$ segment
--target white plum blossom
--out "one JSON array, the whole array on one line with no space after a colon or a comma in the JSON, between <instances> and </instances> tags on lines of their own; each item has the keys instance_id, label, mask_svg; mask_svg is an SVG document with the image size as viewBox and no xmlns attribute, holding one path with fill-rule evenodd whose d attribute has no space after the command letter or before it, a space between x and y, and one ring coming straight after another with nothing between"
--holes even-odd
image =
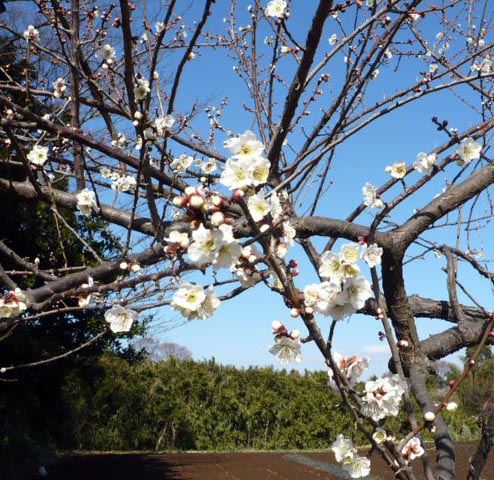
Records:
<instances>
[{"instance_id":1,"label":"white plum blossom","mask_svg":"<svg viewBox=\"0 0 494 480\"><path fill-rule=\"evenodd\" d=\"M264 184L267 180L269 175L270 164L269 160L263 157L258 157L251 160L252 164L249 170L249 173L251 177L251 185L256 186Z\"/></svg>"},{"instance_id":2,"label":"white plum blossom","mask_svg":"<svg viewBox=\"0 0 494 480\"><path fill-rule=\"evenodd\" d=\"M21 289L15 287L15 290L9 292L4 296L0 300L0 318L6 318L17 317L23 313L27 308L25 301L25 296Z\"/></svg>"},{"instance_id":3,"label":"white plum blossom","mask_svg":"<svg viewBox=\"0 0 494 480\"><path fill-rule=\"evenodd\" d=\"M361 410L363 415L370 417L376 422L387 416L396 416L399 412L399 407L403 393L405 392L407 386L405 381L397 374L391 376L379 378L373 381L366 382L365 387L365 394L362 400L362 405Z\"/></svg>"},{"instance_id":4,"label":"white plum blossom","mask_svg":"<svg viewBox=\"0 0 494 480\"><path fill-rule=\"evenodd\" d=\"M292 246L296 243L294 241L296 237L296 230L291 221L287 220L287 221L283 222L283 236L285 239L288 245Z\"/></svg>"},{"instance_id":5,"label":"white plum blossom","mask_svg":"<svg viewBox=\"0 0 494 480\"><path fill-rule=\"evenodd\" d=\"M81 214L85 216L91 216L92 211L96 209L97 205L95 197L95 192L86 188L85 188L76 195L77 199L77 207Z\"/></svg>"},{"instance_id":6,"label":"white plum blossom","mask_svg":"<svg viewBox=\"0 0 494 480\"><path fill-rule=\"evenodd\" d=\"M342 261L345 264L353 265L356 264L359 258L359 245L356 243L350 243L348 244L344 244L341 249L340 253Z\"/></svg>"},{"instance_id":7,"label":"white plum blossom","mask_svg":"<svg viewBox=\"0 0 494 480\"><path fill-rule=\"evenodd\" d=\"M342 434L338 434L336 439L331 446L331 450L332 450L335 456L336 461L341 463L345 461L345 459L351 459L357 451L353 444L352 440L344 437Z\"/></svg>"},{"instance_id":8,"label":"white plum blossom","mask_svg":"<svg viewBox=\"0 0 494 480\"><path fill-rule=\"evenodd\" d=\"M39 31L32 25L29 25L27 29L23 32L23 36L26 41L29 42L33 41L37 43L40 39Z\"/></svg>"},{"instance_id":9,"label":"white plum blossom","mask_svg":"<svg viewBox=\"0 0 494 480\"><path fill-rule=\"evenodd\" d=\"M170 168L176 173L185 173L188 168L192 165L193 161L194 160L192 156L189 156L185 154L182 154L178 157L173 159L172 163L170 164Z\"/></svg>"},{"instance_id":10,"label":"white plum blossom","mask_svg":"<svg viewBox=\"0 0 494 480\"><path fill-rule=\"evenodd\" d=\"M338 41L338 37L336 33L332 34L328 41L331 46L334 46Z\"/></svg>"},{"instance_id":11,"label":"white plum blossom","mask_svg":"<svg viewBox=\"0 0 494 480\"><path fill-rule=\"evenodd\" d=\"M388 173L394 178L399 179L403 178L406 175L407 171L406 162L402 161L398 162L395 162L391 165L386 167L385 170Z\"/></svg>"},{"instance_id":12,"label":"white plum blossom","mask_svg":"<svg viewBox=\"0 0 494 480\"><path fill-rule=\"evenodd\" d=\"M378 427L373 434L372 437L377 444L382 444L387 438L387 434L386 430L380 427Z\"/></svg>"},{"instance_id":13,"label":"white plum blossom","mask_svg":"<svg viewBox=\"0 0 494 480\"><path fill-rule=\"evenodd\" d=\"M342 468L348 472L351 478L358 478L367 477L370 473L370 467L371 463L369 459L365 457L357 455L354 455L351 461L347 462L345 460L342 464Z\"/></svg>"},{"instance_id":14,"label":"white plum blossom","mask_svg":"<svg viewBox=\"0 0 494 480\"><path fill-rule=\"evenodd\" d=\"M272 354L276 356L280 364L285 365L291 362L295 362L300 363L302 360L301 349L301 345L299 339L293 339L289 337L285 336L275 336L275 344L269 347L268 351Z\"/></svg>"},{"instance_id":15,"label":"white plum blossom","mask_svg":"<svg viewBox=\"0 0 494 480\"><path fill-rule=\"evenodd\" d=\"M201 224L197 230L193 231L192 236L193 241L188 248L187 252L191 260L199 264L211 264L218 268L230 268L234 265L241 253L241 247L239 243L233 236L233 230L232 226L224 224L216 229L207 229Z\"/></svg>"},{"instance_id":16,"label":"white plum blossom","mask_svg":"<svg viewBox=\"0 0 494 480\"><path fill-rule=\"evenodd\" d=\"M105 312L105 319L110 325L110 330L115 333L128 332L132 326L133 323L138 320L138 314L135 310L127 309L119 305L116 305L110 309Z\"/></svg>"},{"instance_id":17,"label":"white plum blossom","mask_svg":"<svg viewBox=\"0 0 494 480\"><path fill-rule=\"evenodd\" d=\"M271 0L267 5L266 10L266 14L273 17L280 18L285 14L285 11L287 7L287 2L284 0Z\"/></svg>"},{"instance_id":18,"label":"white plum blossom","mask_svg":"<svg viewBox=\"0 0 494 480\"><path fill-rule=\"evenodd\" d=\"M211 175L218 167L217 161L213 158L209 158L207 161L201 162L200 167L202 171L205 175Z\"/></svg>"},{"instance_id":19,"label":"white plum blossom","mask_svg":"<svg viewBox=\"0 0 494 480\"><path fill-rule=\"evenodd\" d=\"M370 245L364 244L362 248L361 257L367 264L371 268L381 264L381 258L384 250L375 243Z\"/></svg>"},{"instance_id":20,"label":"white plum blossom","mask_svg":"<svg viewBox=\"0 0 494 480\"><path fill-rule=\"evenodd\" d=\"M136 187L137 183L136 179L132 176L128 175L122 175L116 174L112 179L113 181L111 187L114 190L118 192L125 192Z\"/></svg>"},{"instance_id":21,"label":"white plum blossom","mask_svg":"<svg viewBox=\"0 0 494 480\"><path fill-rule=\"evenodd\" d=\"M266 216L269 214L271 209L269 204L262 195L258 193L258 194L251 195L248 199L247 203L248 209L254 221L258 222L262 220Z\"/></svg>"},{"instance_id":22,"label":"white plum blossom","mask_svg":"<svg viewBox=\"0 0 494 480\"><path fill-rule=\"evenodd\" d=\"M165 237L164 240L168 243L181 248L183 249L187 249L190 243L188 232L171 231L168 237Z\"/></svg>"},{"instance_id":23,"label":"white plum blossom","mask_svg":"<svg viewBox=\"0 0 494 480\"><path fill-rule=\"evenodd\" d=\"M482 145L474 141L472 137L468 137L463 139L460 143L459 147L454 152L458 157L457 164L461 166L469 163L473 160L480 159L480 153L482 149Z\"/></svg>"},{"instance_id":24,"label":"white plum blossom","mask_svg":"<svg viewBox=\"0 0 494 480\"><path fill-rule=\"evenodd\" d=\"M227 160L220 178L220 182L227 187L232 190L245 188L251 184L251 179L249 171L250 165L248 161L235 161L231 159Z\"/></svg>"},{"instance_id":25,"label":"white plum blossom","mask_svg":"<svg viewBox=\"0 0 494 480\"><path fill-rule=\"evenodd\" d=\"M58 78L58 79L54 81L53 85L54 89L54 93L53 96L56 98L63 98L65 92L67 87L65 80L62 78Z\"/></svg>"},{"instance_id":26,"label":"white plum blossom","mask_svg":"<svg viewBox=\"0 0 494 480\"><path fill-rule=\"evenodd\" d=\"M347 278L355 276L359 273L359 268L356 263L359 257L358 244L345 244L339 254L328 250L321 255L321 263L319 269L319 273L322 279L329 279L334 282L342 282Z\"/></svg>"},{"instance_id":27,"label":"white plum blossom","mask_svg":"<svg viewBox=\"0 0 494 480\"><path fill-rule=\"evenodd\" d=\"M308 307L312 308L315 312L328 316L335 303L335 298L340 294L341 290L339 283L333 282L325 281L318 284L309 284L304 289L304 304Z\"/></svg>"},{"instance_id":28,"label":"white plum blossom","mask_svg":"<svg viewBox=\"0 0 494 480\"><path fill-rule=\"evenodd\" d=\"M402 449L401 453L404 459L408 461L413 460L423 455L424 453L424 449L421 444L419 437L412 437L406 444Z\"/></svg>"},{"instance_id":29,"label":"white plum blossom","mask_svg":"<svg viewBox=\"0 0 494 480\"><path fill-rule=\"evenodd\" d=\"M248 130L240 135L238 135L229 139L224 142L224 147L230 150L234 154L234 158L241 160L242 159L252 159L261 156L265 146L258 140L253 132Z\"/></svg>"},{"instance_id":30,"label":"white plum blossom","mask_svg":"<svg viewBox=\"0 0 494 480\"><path fill-rule=\"evenodd\" d=\"M29 160L31 164L41 167L45 164L48 158L48 147L44 147L39 145L35 145L32 149L27 155L27 159Z\"/></svg>"},{"instance_id":31,"label":"white plum blossom","mask_svg":"<svg viewBox=\"0 0 494 480\"><path fill-rule=\"evenodd\" d=\"M134 88L134 94L135 98L137 101L141 101L145 99L145 98L151 91L149 87L149 83L146 79L140 78L139 78L136 83L135 87Z\"/></svg>"},{"instance_id":32,"label":"white plum blossom","mask_svg":"<svg viewBox=\"0 0 494 480\"><path fill-rule=\"evenodd\" d=\"M192 320L196 318L205 319L213 315L216 309L220 305L220 300L216 297L213 286L208 287L205 292L203 286L189 283L183 283L175 293L172 300L171 305L172 308L178 311L189 320Z\"/></svg>"},{"instance_id":33,"label":"white plum blossom","mask_svg":"<svg viewBox=\"0 0 494 480\"><path fill-rule=\"evenodd\" d=\"M354 385L362 374L368 367L369 362L368 358L360 358L355 355L344 357L337 352L333 352L333 359L337 366L340 372L350 385ZM337 386L334 380L333 371L328 369L329 385L330 387L336 390Z\"/></svg>"},{"instance_id":34,"label":"white plum blossom","mask_svg":"<svg viewBox=\"0 0 494 480\"><path fill-rule=\"evenodd\" d=\"M105 45L101 47L101 49L97 52L96 57L100 59L104 62L109 65L115 62L116 60L116 51L114 47L113 47L109 44L105 44Z\"/></svg>"},{"instance_id":35,"label":"white plum blossom","mask_svg":"<svg viewBox=\"0 0 494 480\"><path fill-rule=\"evenodd\" d=\"M91 302L92 298L92 294L90 292L89 294L78 297L78 304L80 307L84 307L88 306ZM89 276L88 279L87 283L84 283L79 287L84 288L89 288L93 286L94 282L93 278Z\"/></svg>"},{"instance_id":36,"label":"white plum blossom","mask_svg":"<svg viewBox=\"0 0 494 480\"><path fill-rule=\"evenodd\" d=\"M367 207L381 208L384 206L383 202L379 197L377 191L377 187L369 183L365 183L365 184L362 190L364 197L364 205L369 206Z\"/></svg>"},{"instance_id":37,"label":"white plum blossom","mask_svg":"<svg viewBox=\"0 0 494 480\"><path fill-rule=\"evenodd\" d=\"M418 153L416 161L413 166L415 170L421 173L430 173L435 165L437 159L437 155L433 153L429 154L422 152Z\"/></svg>"},{"instance_id":38,"label":"white plum blossom","mask_svg":"<svg viewBox=\"0 0 494 480\"><path fill-rule=\"evenodd\" d=\"M156 131L158 136L164 136L166 132L170 130L175 122L175 120L172 115L165 115L167 116L163 117L156 118L154 123Z\"/></svg>"}]
</instances>

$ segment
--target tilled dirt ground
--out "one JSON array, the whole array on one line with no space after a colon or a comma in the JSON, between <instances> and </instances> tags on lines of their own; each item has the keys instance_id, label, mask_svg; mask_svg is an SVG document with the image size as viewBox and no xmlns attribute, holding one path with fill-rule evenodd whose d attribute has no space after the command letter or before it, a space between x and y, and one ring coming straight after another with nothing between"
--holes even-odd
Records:
<instances>
[{"instance_id":1,"label":"tilled dirt ground","mask_svg":"<svg viewBox=\"0 0 494 480\"><path fill-rule=\"evenodd\" d=\"M273 453L227 453L139 454L133 453L111 454L93 454L89 453L65 454L59 463L48 468L48 479L53 480L192 480L339 480L348 477L335 462L333 454L329 451L318 453L313 452ZM468 458L474 453L474 444L462 444L458 449L458 466L457 479L466 479ZM372 471L369 480L390 480L394 478L380 459L372 455ZM492 454L482 476L482 480L494 480L494 460ZM423 479L417 468L417 479ZM420 467L420 460L416 461L416 467ZM429 451L430 456L434 457L434 451Z\"/></svg>"}]
</instances>

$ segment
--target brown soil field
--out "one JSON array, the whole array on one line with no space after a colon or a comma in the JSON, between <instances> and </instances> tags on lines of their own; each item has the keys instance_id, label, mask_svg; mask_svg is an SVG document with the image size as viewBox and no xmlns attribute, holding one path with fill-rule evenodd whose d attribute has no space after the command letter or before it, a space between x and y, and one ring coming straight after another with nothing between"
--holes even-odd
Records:
<instances>
[{"instance_id":1,"label":"brown soil field","mask_svg":"<svg viewBox=\"0 0 494 480\"><path fill-rule=\"evenodd\" d=\"M112 454L77 453L63 454L59 463L48 467L48 479L53 480L174 480L337 480L348 477L335 462L333 453L329 452L308 452L230 453L201 453L155 454L128 453ZM475 443L466 443L459 446L457 454L458 460L457 479L466 479L467 461L475 450ZM372 471L367 480L390 480L394 478L379 458L373 454L372 459ZM490 480L494 479L494 460L492 454L482 476L482 479ZM414 460L418 479L424 478L420 473L420 460ZM433 456L435 451L430 450L428 455Z\"/></svg>"}]
</instances>

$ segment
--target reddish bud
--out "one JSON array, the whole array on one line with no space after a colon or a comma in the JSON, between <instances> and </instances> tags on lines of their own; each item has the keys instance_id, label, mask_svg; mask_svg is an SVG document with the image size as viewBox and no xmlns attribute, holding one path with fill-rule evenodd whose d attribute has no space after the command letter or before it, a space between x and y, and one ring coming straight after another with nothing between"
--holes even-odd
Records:
<instances>
[{"instance_id":1,"label":"reddish bud","mask_svg":"<svg viewBox=\"0 0 494 480\"><path fill-rule=\"evenodd\" d=\"M474 359L472 359L469 361L469 365L471 366L474 366L476 362Z\"/></svg>"},{"instance_id":2,"label":"reddish bud","mask_svg":"<svg viewBox=\"0 0 494 480\"><path fill-rule=\"evenodd\" d=\"M291 268L295 268L298 267L299 263L297 260L293 259L292 258L289 262L288 266Z\"/></svg>"},{"instance_id":3,"label":"reddish bud","mask_svg":"<svg viewBox=\"0 0 494 480\"><path fill-rule=\"evenodd\" d=\"M456 383L456 381L455 380L451 380L449 383L449 387L451 388L455 387Z\"/></svg>"},{"instance_id":4,"label":"reddish bud","mask_svg":"<svg viewBox=\"0 0 494 480\"><path fill-rule=\"evenodd\" d=\"M291 275L294 277L299 275L300 273L300 271L296 268L292 270Z\"/></svg>"}]
</instances>

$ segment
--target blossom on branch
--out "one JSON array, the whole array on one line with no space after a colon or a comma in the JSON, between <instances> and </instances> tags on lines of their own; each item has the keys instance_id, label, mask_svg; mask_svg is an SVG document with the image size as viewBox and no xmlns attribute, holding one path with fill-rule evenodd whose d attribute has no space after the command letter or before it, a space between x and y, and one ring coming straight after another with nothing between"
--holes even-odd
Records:
<instances>
[{"instance_id":1,"label":"blossom on branch","mask_svg":"<svg viewBox=\"0 0 494 480\"><path fill-rule=\"evenodd\" d=\"M435 165L437 159L437 155L433 153L434 154L429 154L422 152L417 154L416 162L413 165L415 170L421 173L430 173Z\"/></svg>"},{"instance_id":2,"label":"blossom on branch","mask_svg":"<svg viewBox=\"0 0 494 480\"><path fill-rule=\"evenodd\" d=\"M383 201L379 197L377 191L377 187L369 183L365 183L365 184L362 190L364 197L364 203L367 207L382 208L384 205Z\"/></svg>"},{"instance_id":3,"label":"blossom on branch","mask_svg":"<svg viewBox=\"0 0 494 480\"><path fill-rule=\"evenodd\" d=\"M27 29L24 31L23 35L24 39L28 42L38 42L40 39L39 31L32 25L29 25Z\"/></svg>"},{"instance_id":4,"label":"blossom on branch","mask_svg":"<svg viewBox=\"0 0 494 480\"><path fill-rule=\"evenodd\" d=\"M424 449L421 444L419 437L412 437L402 449L401 453L404 459L408 461L413 460L423 455L424 453Z\"/></svg>"},{"instance_id":5,"label":"blossom on branch","mask_svg":"<svg viewBox=\"0 0 494 480\"><path fill-rule=\"evenodd\" d=\"M111 331L115 333L128 332L132 326L134 322L138 320L138 314L135 310L127 309L119 305L116 305L110 309L105 312L105 319L110 325Z\"/></svg>"},{"instance_id":6,"label":"blossom on branch","mask_svg":"<svg viewBox=\"0 0 494 480\"><path fill-rule=\"evenodd\" d=\"M280 18L284 16L286 8L287 8L287 2L284 0L271 0L267 5L266 10L266 14L273 17Z\"/></svg>"},{"instance_id":7,"label":"blossom on branch","mask_svg":"<svg viewBox=\"0 0 494 480\"><path fill-rule=\"evenodd\" d=\"M25 296L23 292L19 288L15 288L15 290L8 292L4 297L0 298L0 318L6 318L17 317L23 313L27 309L27 305L25 303Z\"/></svg>"},{"instance_id":8,"label":"blossom on branch","mask_svg":"<svg viewBox=\"0 0 494 480\"><path fill-rule=\"evenodd\" d=\"M86 188L85 188L76 195L77 199L77 207L81 214L85 216L90 216L92 212L96 209L97 205L95 197L95 192Z\"/></svg>"},{"instance_id":9,"label":"blossom on branch","mask_svg":"<svg viewBox=\"0 0 494 480\"><path fill-rule=\"evenodd\" d=\"M189 320L192 320L196 318L205 319L213 315L220 303L220 300L216 297L213 286L208 287L205 291L201 285L199 285L186 282L181 284L178 290L176 291L170 304L172 308L178 311Z\"/></svg>"},{"instance_id":10,"label":"blossom on branch","mask_svg":"<svg viewBox=\"0 0 494 480\"><path fill-rule=\"evenodd\" d=\"M285 365L289 363L294 362L300 363L302 360L301 349L301 345L299 339L293 339L287 336L279 335L275 337L275 344L269 347L268 351L272 354L276 356L281 365Z\"/></svg>"},{"instance_id":11,"label":"blossom on branch","mask_svg":"<svg viewBox=\"0 0 494 480\"><path fill-rule=\"evenodd\" d=\"M44 147L39 145L35 145L32 149L27 155L27 159L31 162L30 163L36 166L41 167L45 164L48 158L48 147Z\"/></svg>"},{"instance_id":12,"label":"blossom on branch","mask_svg":"<svg viewBox=\"0 0 494 480\"><path fill-rule=\"evenodd\" d=\"M454 152L458 158L457 164L461 166L468 164L473 160L476 160L480 158L480 153L482 149L482 145L474 141L472 137L468 137L461 140L459 147Z\"/></svg>"},{"instance_id":13,"label":"blossom on branch","mask_svg":"<svg viewBox=\"0 0 494 480\"><path fill-rule=\"evenodd\" d=\"M406 381L397 374L391 376L379 378L373 381L366 382L365 387L365 394L362 400L362 406L361 408L362 414L373 419L374 421L378 421L387 416L396 416L399 412L399 406L403 395L407 387Z\"/></svg>"}]
</instances>

